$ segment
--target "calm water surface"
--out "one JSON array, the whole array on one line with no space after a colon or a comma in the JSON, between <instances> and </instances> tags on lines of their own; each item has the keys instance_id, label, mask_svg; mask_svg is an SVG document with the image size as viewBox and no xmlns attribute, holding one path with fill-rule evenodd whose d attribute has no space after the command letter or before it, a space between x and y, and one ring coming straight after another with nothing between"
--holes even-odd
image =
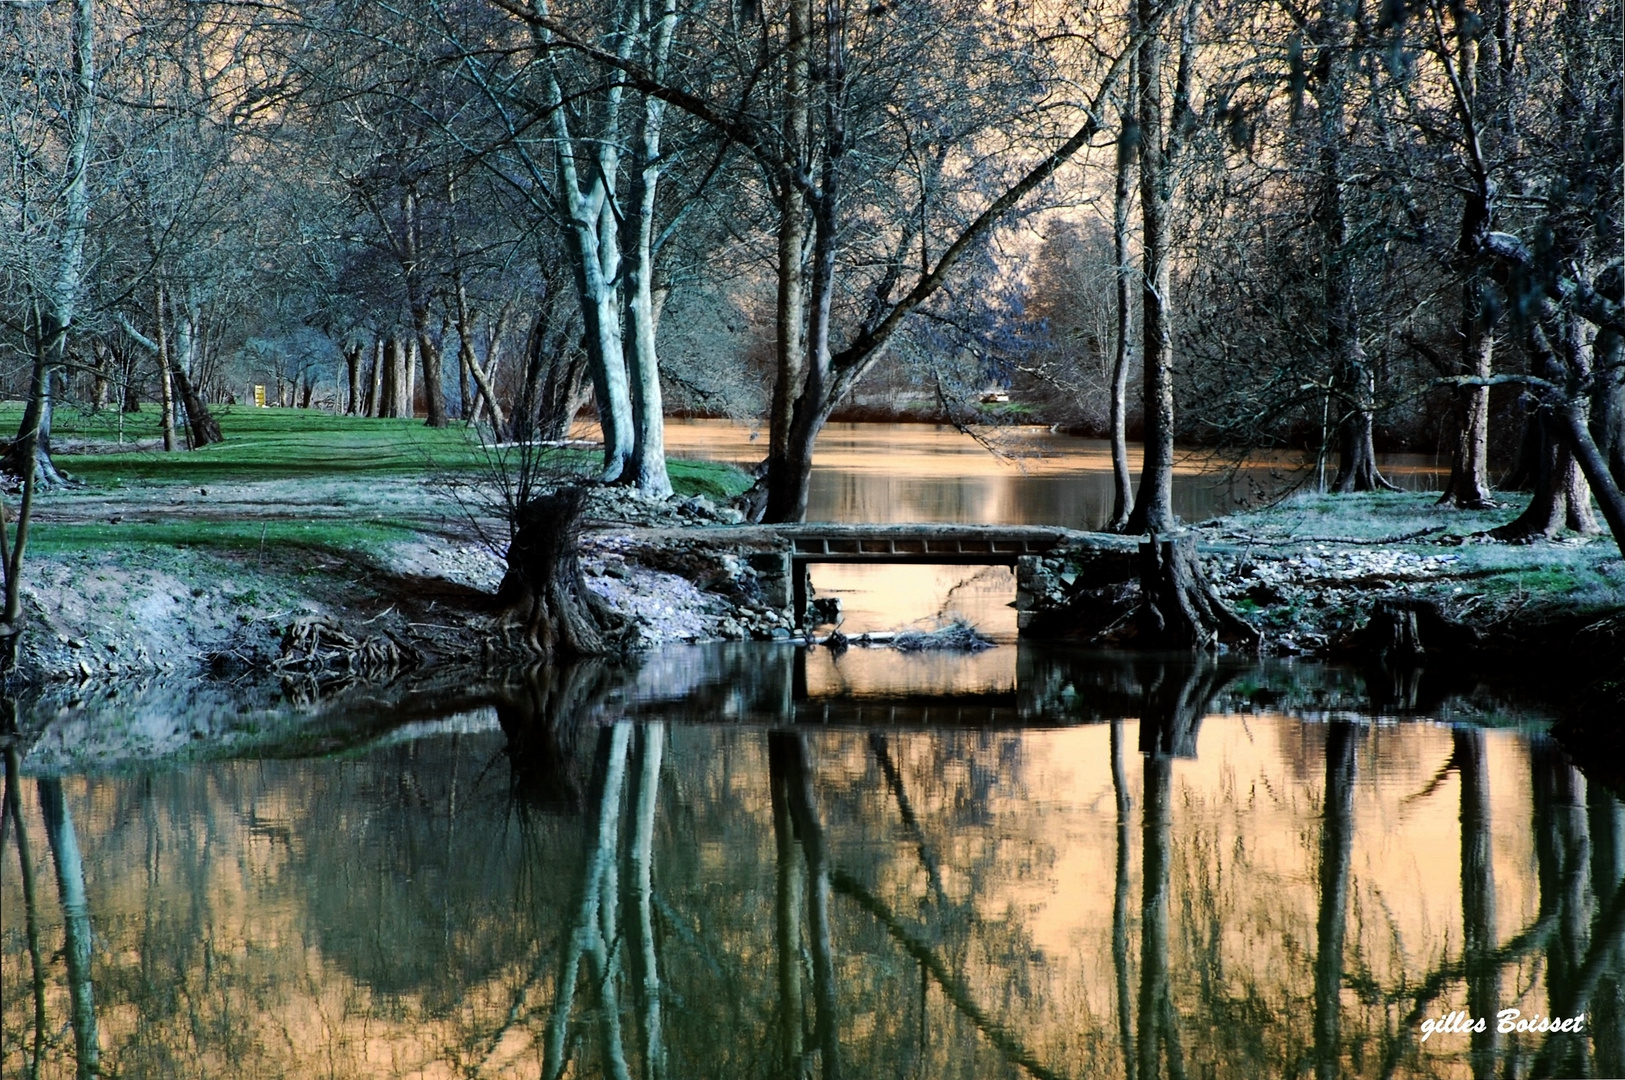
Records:
<instances>
[{"instance_id":1,"label":"calm water surface","mask_svg":"<svg viewBox=\"0 0 1625 1080\"><path fill-rule=\"evenodd\" d=\"M815 451L809 496L808 520L846 522L937 522L1056 525L1085 530L1101 528L1113 508L1109 443L1051 433L1047 428L1015 427L993 431L985 445L949 427L920 424L846 424L826 424ZM1231 512L1245 504L1313 482L1313 461L1294 451L1251 456L1243 466L1206 452L1181 452L1175 469L1174 510L1187 522ZM674 455L725 461L752 467L766 456L765 431L753 425L719 420L670 421L666 429L667 449ZM1402 488L1436 490L1448 476L1448 462L1417 454L1379 455L1383 474ZM1141 448L1130 445L1130 469L1138 476Z\"/></svg>"},{"instance_id":2,"label":"calm water surface","mask_svg":"<svg viewBox=\"0 0 1625 1080\"><path fill-rule=\"evenodd\" d=\"M1625 1076L1625 807L1571 764L1537 708L1446 672L1097 655L1007 643L970 657L736 644L667 650L619 668L594 663L453 686L119 686L63 690L19 706L32 739L9 749L0 873L0 1077L942 1077L1128 1078ZM857 583L875 620L1006 613L1010 582L957 570L935 579ZM1499 1011L1586 1019L1580 1032L1495 1031ZM1456 1011L1489 1020L1485 1033L1424 1034L1423 1023ZM850 505L928 479L929 454ZM967 520L1019 520L1025 495L996 512L980 501Z\"/></svg>"},{"instance_id":3,"label":"calm water surface","mask_svg":"<svg viewBox=\"0 0 1625 1080\"><path fill-rule=\"evenodd\" d=\"M1143 1077L1620 1075L1625 1068L1625 809L1575 769L1531 713L1472 688L1304 665L1223 666L1004 647L972 663L852 652L840 660L763 644L673 650L630 672L592 665L517 678L476 705L465 694L401 729L380 718L319 757L280 758L297 739L267 734L270 714L229 710L177 721L246 757L182 762L164 748L161 705L87 703L38 741L7 778L24 830L8 827L0 895L0 1073L64 1077L93 1057L113 1076ZM1501 1010L1589 1018L1581 1034L1421 1034L1421 1021L1455 1010L1491 1017ZM121 714L141 735L118 735Z\"/></svg>"}]
</instances>

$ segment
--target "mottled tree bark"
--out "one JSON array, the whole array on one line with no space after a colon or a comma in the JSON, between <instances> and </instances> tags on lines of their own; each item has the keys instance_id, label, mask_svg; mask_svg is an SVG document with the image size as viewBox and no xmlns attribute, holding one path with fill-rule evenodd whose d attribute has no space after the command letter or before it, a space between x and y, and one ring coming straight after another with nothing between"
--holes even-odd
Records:
<instances>
[{"instance_id":1,"label":"mottled tree bark","mask_svg":"<svg viewBox=\"0 0 1625 1080\"><path fill-rule=\"evenodd\" d=\"M1113 361L1109 415L1111 452L1113 471L1113 505L1107 528L1111 531L1125 531L1133 508L1134 495L1128 457L1126 427L1128 374L1133 326L1132 287L1135 271L1131 264L1130 241L1130 215L1135 167L1139 150L1141 131L1134 112L1139 100L1138 62L1129 65L1123 107L1120 112L1114 195L1114 240L1116 307L1116 341ZM1137 24L1137 11L1130 3L1130 34Z\"/></svg>"},{"instance_id":2,"label":"mottled tree bark","mask_svg":"<svg viewBox=\"0 0 1625 1080\"><path fill-rule=\"evenodd\" d=\"M1137 61L1139 81L1138 108L1141 216L1142 222L1142 354L1143 460L1139 488L1125 532L1167 533L1178 524L1172 505L1174 397L1173 388L1173 338L1171 302L1171 216L1174 180L1165 132L1163 72L1168 47L1161 34L1150 34L1141 44ZM1158 16L1158 0L1140 0L1138 18L1142 25L1152 25Z\"/></svg>"},{"instance_id":3,"label":"mottled tree bark","mask_svg":"<svg viewBox=\"0 0 1625 1080\"><path fill-rule=\"evenodd\" d=\"M802 971L803 927L806 898L806 880L791 816L789 788L793 774L792 735L776 731L768 735L770 791L776 849L775 933L778 990L777 1031L780 1074L788 1080L805 1080L811 1073L804 1043L804 997Z\"/></svg>"},{"instance_id":4,"label":"mottled tree bark","mask_svg":"<svg viewBox=\"0 0 1625 1080\"><path fill-rule=\"evenodd\" d=\"M343 351L345 360L347 377L347 391L345 415L361 415L362 399L362 357L365 350L363 345L357 341L346 346Z\"/></svg>"}]
</instances>

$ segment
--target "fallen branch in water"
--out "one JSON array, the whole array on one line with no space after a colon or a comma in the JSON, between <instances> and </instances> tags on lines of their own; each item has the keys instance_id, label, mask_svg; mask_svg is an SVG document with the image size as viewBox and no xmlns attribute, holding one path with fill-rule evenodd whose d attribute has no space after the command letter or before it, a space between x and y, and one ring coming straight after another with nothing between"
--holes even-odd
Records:
<instances>
[{"instance_id":1,"label":"fallen branch in water","mask_svg":"<svg viewBox=\"0 0 1625 1080\"><path fill-rule=\"evenodd\" d=\"M946 625L931 631L906 630L893 635L891 646L899 651L910 652L933 650L946 650L972 652L994 647L994 643L964 619L956 619Z\"/></svg>"}]
</instances>

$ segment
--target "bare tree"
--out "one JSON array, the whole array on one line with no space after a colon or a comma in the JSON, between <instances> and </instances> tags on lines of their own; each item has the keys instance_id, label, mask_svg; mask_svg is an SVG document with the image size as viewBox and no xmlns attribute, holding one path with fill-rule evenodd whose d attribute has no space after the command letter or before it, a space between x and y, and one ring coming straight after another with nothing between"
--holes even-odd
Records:
<instances>
[{"instance_id":1,"label":"bare tree","mask_svg":"<svg viewBox=\"0 0 1625 1080\"><path fill-rule=\"evenodd\" d=\"M1107 66L1080 126L1036 162L1013 176L965 166L995 167L1000 157L969 157L975 141L1015 119L1000 108L939 119L926 107L908 113L902 101L937 102L956 92L963 101L1008 107L992 90L970 94L948 89L1005 77L1010 51L994 52L1010 29L990 24L980 9L909 13L835 5L816 10L791 3L781 17L760 20L761 47L747 54L750 65L728 86L739 88L739 98L719 101L570 32L555 19L497 1L547 33L552 44L584 54L623 76L628 84L680 108L745 149L767 179L778 207L779 345L769 444L757 511L771 522L804 517L814 444L835 405L870 371L913 313L947 283L956 265L1101 130L1101 110L1129 61L1135 43ZM873 271L858 300L843 273L848 246L862 248ZM903 194L897 215L882 220L880 194ZM896 172L873 172L875 161L897 162ZM932 65L919 64L920 51L930 44ZM978 198L983 209L967 215L964 204ZM883 137L896 141L890 155L881 151ZM861 66L850 63L857 49L865 50ZM837 317L848 311L852 325L842 328ZM775 79L778 92L756 93ZM1004 129L998 137L1014 142L1016 133Z\"/></svg>"}]
</instances>

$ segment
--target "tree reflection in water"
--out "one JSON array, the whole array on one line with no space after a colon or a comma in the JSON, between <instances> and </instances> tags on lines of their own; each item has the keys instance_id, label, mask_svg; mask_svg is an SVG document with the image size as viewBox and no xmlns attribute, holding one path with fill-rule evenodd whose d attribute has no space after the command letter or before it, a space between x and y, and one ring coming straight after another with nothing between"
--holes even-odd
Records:
<instances>
[{"instance_id":1,"label":"tree reflection in water","mask_svg":"<svg viewBox=\"0 0 1625 1080\"><path fill-rule=\"evenodd\" d=\"M174 1075L626 1077L1130 1077L1611 1075L1622 1071L1625 815L1542 737L1463 726L1375 723L1334 708L1308 724L1265 710L1218 716L1257 696L1252 672L1211 662L1024 657L1020 709L1057 717L1051 730L838 727L804 720L859 715L797 703L786 652L760 653L755 673L741 655L694 700L638 698L620 671L600 665L532 671L434 737L383 742L330 760L226 762L136 776L24 780L14 751L8 756L5 829L30 873L5 873L0 1073ZM1592 1018L1583 1033L1419 1037L1420 1021L1456 1009L1491 1017L1497 1008ZM59 903L30 856L50 849ZM983 711L994 721L1018 709L995 701ZM725 708L745 726L704 724Z\"/></svg>"}]
</instances>

